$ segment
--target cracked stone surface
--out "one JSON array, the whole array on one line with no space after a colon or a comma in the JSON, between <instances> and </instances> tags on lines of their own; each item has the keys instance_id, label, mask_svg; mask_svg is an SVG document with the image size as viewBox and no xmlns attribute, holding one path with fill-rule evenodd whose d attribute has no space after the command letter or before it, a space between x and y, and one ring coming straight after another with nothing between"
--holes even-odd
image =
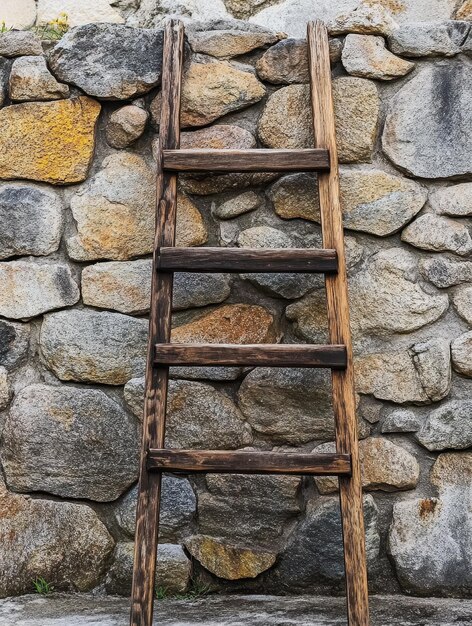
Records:
<instances>
[{"instance_id":1,"label":"cracked stone surface","mask_svg":"<svg viewBox=\"0 0 472 626\"><path fill-rule=\"evenodd\" d=\"M344 598L299 596L283 597L256 595L249 596L233 595L224 597L212 596L195 601L181 600L166 600L159 603L157 612L159 623L165 626L268 626L342 626L346 624ZM72 594L54 594L48 597L31 595L0 601L0 626L81 626L127 626L129 618L129 600L125 598ZM391 596L372 596L371 601L371 626L425 626L458 626L468 624L472 618L472 600L396 597L393 601Z\"/></svg>"}]
</instances>

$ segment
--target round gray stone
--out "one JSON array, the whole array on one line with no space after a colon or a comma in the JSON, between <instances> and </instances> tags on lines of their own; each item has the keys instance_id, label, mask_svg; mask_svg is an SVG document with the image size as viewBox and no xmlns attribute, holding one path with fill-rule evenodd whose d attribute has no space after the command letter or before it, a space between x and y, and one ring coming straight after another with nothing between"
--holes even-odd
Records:
<instances>
[{"instance_id":1,"label":"round gray stone","mask_svg":"<svg viewBox=\"0 0 472 626\"><path fill-rule=\"evenodd\" d=\"M80 290L71 273L70 267L64 264L38 264L31 261L12 261L0 263L0 315L11 319L28 319L39 315L47 311L73 305L79 300Z\"/></svg>"},{"instance_id":2,"label":"round gray stone","mask_svg":"<svg viewBox=\"0 0 472 626\"><path fill-rule=\"evenodd\" d=\"M121 407L101 391L60 386L54 387L41 384L34 384L22 389L15 398L5 424L1 457L8 486L22 492L39 491L70 498L84 498L102 502L111 501L120 496L137 478L138 464L138 434L136 421L125 413Z\"/></svg>"},{"instance_id":3,"label":"round gray stone","mask_svg":"<svg viewBox=\"0 0 472 626\"><path fill-rule=\"evenodd\" d=\"M32 185L20 183L0 184L0 258L5 259L12 256L21 255L48 255L54 252L59 248L63 227L63 205L59 198L53 191Z\"/></svg>"},{"instance_id":4,"label":"round gray stone","mask_svg":"<svg viewBox=\"0 0 472 626\"><path fill-rule=\"evenodd\" d=\"M177 542L181 537L191 534L196 511L196 496L187 478L178 478L172 475L164 474L162 482L162 489L159 526L159 539L164 542ZM132 538L135 533L137 494L137 487L135 487L122 499L116 509L115 514L120 528Z\"/></svg>"},{"instance_id":5,"label":"round gray stone","mask_svg":"<svg viewBox=\"0 0 472 626\"><path fill-rule=\"evenodd\" d=\"M438 64L426 66L404 86L391 100L385 123L382 139L383 150L396 166L414 176L428 178L444 178L472 173L472 144L469 140L469 132L472 122L472 69L470 65L460 61L451 61L446 65Z\"/></svg>"},{"instance_id":6,"label":"round gray stone","mask_svg":"<svg viewBox=\"0 0 472 626\"><path fill-rule=\"evenodd\" d=\"M257 431L274 442L290 444L299 444L318 439L325 439L333 436L333 419L331 405L331 394L328 375L323 371L314 369L282 368L256 368L246 376L239 390L239 405L251 426ZM316 405L316 413L312 411Z\"/></svg>"},{"instance_id":7,"label":"round gray stone","mask_svg":"<svg viewBox=\"0 0 472 626\"><path fill-rule=\"evenodd\" d=\"M40 337L41 354L45 363L59 379L86 382L94 382L113 385L121 385L144 371L148 328L148 321L110 312L100 312L85 309L63 311L46 316L42 325Z\"/></svg>"},{"instance_id":8,"label":"round gray stone","mask_svg":"<svg viewBox=\"0 0 472 626\"><path fill-rule=\"evenodd\" d=\"M462 400L454 400L444 404L430 413L425 421L416 435L417 440L427 449L432 451L450 449L462 449L467 448L472 445L472 423L471 419L472 409L472 401Z\"/></svg>"},{"instance_id":9,"label":"round gray stone","mask_svg":"<svg viewBox=\"0 0 472 626\"><path fill-rule=\"evenodd\" d=\"M55 46L49 54L49 64L52 71L59 80L75 85L91 96L105 99L122 100L146 93L159 84L161 78L163 34L162 30L133 28L118 24L94 23L72 28Z\"/></svg>"},{"instance_id":10,"label":"round gray stone","mask_svg":"<svg viewBox=\"0 0 472 626\"><path fill-rule=\"evenodd\" d=\"M19 495L8 492L2 483L0 491L0 566L2 573L0 580L0 597L31 593L33 589L32 581L42 576L55 590L80 591L89 591L98 585L113 549L114 541L107 529L93 509L83 504L56 501Z\"/></svg>"}]
</instances>

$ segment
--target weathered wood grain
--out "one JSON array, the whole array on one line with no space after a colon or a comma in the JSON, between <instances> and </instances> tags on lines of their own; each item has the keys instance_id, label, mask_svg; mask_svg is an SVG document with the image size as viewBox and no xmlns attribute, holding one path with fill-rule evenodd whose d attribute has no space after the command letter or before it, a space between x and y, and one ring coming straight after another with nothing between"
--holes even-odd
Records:
<instances>
[{"instance_id":1,"label":"weathered wood grain","mask_svg":"<svg viewBox=\"0 0 472 626\"><path fill-rule=\"evenodd\" d=\"M148 455L148 470L190 473L211 473L270 474L325 475L350 475L350 456L341 454L278 453L255 451L211 451L151 449Z\"/></svg>"},{"instance_id":2,"label":"weathered wood grain","mask_svg":"<svg viewBox=\"0 0 472 626\"><path fill-rule=\"evenodd\" d=\"M202 248L174 248L161 248L159 252L158 265L159 270L190 272L243 272L247 273L262 272L286 272L295 273L324 272L335 272L337 268L337 255L334 250L318 249L264 249L208 247Z\"/></svg>"},{"instance_id":3,"label":"weathered wood grain","mask_svg":"<svg viewBox=\"0 0 472 626\"><path fill-rule=\"evenodd\" d=\"M178 366L254 366L277 367L289 367L346 368L346 353L344 345L315 345L303 344L299 345L261 344L242 345L226 344L169 344L161 343L155 345L155 365Z\"/></svg>"},{"instance_id":4,"label":"weathered wood grain","mask_svg":"<svg viewBox=\"0 0 472 626\"><path fill-rule=\"evenodd\" d=\"M164 170L176 172L270 172L305 171L326 171L329 167L329 156L326 150L320 149L284 149L280 150L272 149L257 149L237 150L219 149L215 150L209 149L187 149L185 150L164 150Z\"/></svg>"},{"instance_id":5,"label":"weathered wood grain","mask_svg":"<svg viewBox=\"0 0 472 626\"><path fill-rule=\"evenodd\" d=\"M148 350L146 372L144 416L140 472L137 507L135 547L130 626L152 626L157 544L161 485L161 473L149 473L147 469L147 452L150 447L159 448L164 446L166 404L168 376L168 366L154 367L154 343L170 341L173 274L157 271L157 252L159 248L174 245L177 202L177 175L164 171L162 165L162 149L178 149L180 137L180 101L184 29L181 21L171 20L165 26L162 81L162 102L157 165L157 200L156 225L151 292L151 303Z\"/></svg>"},{"instance_id":6,"label":"weathered wood grain","mask_svg":"<svg viewBox=\"0 0 472 626\"><path fill-rule=\"evenodd\" d=\"M339 454L351 454L352 466L352 478L339 477L348 609L348 622L350 626L369 626L369 614L361 479L357 435L349 308L343 234L342 214L340 204L338 164L327 30L321 20L308 23L307 35L311 84L311 100L313 116L315 147L328 148L330 156L330 172L318 175L323 242L324 248L336 249L338 257L338 274L325 277L326 287L329 336L332 343L345 345L347 352L347 369L332 371L333 404L336 428L336 447Z\"/></svg>"}]
</instances>

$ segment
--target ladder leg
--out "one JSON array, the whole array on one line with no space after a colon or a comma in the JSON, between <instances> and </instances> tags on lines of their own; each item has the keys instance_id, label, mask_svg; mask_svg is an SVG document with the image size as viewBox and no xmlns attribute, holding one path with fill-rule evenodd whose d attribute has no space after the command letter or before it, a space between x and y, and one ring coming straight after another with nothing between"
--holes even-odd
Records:
<instances>
[{"instance_id":1,"label":"ladder leg","mask_svg":"<svg viewBox=\"0 0 472 626\"><path fill-rule=\"evenodd\" d=\"M335 249L338 255L338 273L325 278L330 342L345 344L347 352L347 368L343 371L332 371L333 406L335 419L337 453L351 454L352 477L339 477L341 514L343 533L348 619L349 626L369 626L368 594L361 476L360 471L355 404L351 336L349 318L349 309L343 235L342 215L339 196L339 184L334 112L331 85L331 75L327 31L321 20L309 23L307 36L311 84L311 96L313 115L315 146L328 148L330 155L330 172L319 174L318 181L324 247Z\"/></svg>"},{"instance_id":2,"label":"ladder leg","mask_svg":"<svg viewBox=\"0 0 472 626\"><path fill-rule=\"evenodd\" d=\"M170 342L173 277L172 273L157 272L160 247L173 246L175 241L175 228L177 204L177 175L163 172L162 153L163 149L175 149L179 147L180 97L184 33L182 22L171 20L166 24L164 41L162 85L162 100L157 171L157 208L151 293L151 303L145 391L145 400L140 473L137 508L131 612L130 626L152 626L156 561L161 483L161 473L148 472L147 462L148 450L152 448L163 448L165 441L165 421L168 381L168 367L156 367L154 363L154 344Z\"/></svg>"}]
</instances>

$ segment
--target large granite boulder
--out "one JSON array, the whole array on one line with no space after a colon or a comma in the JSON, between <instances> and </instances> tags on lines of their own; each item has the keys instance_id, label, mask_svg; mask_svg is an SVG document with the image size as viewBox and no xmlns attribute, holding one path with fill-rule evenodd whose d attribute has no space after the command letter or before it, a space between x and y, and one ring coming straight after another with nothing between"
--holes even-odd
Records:
<instances>
[{"instance_id":1,"label":"large granite boulder","mask_svg":"<svg viewBox=\"0 0 472 626\"><path fill-rule=\"evenodd\" d=\"M443 178L460 175L466 175L472 173L472 146L468 138L468 131L472 122L472 69L469 64L461 61L450 61L447 65L437 64L427 66L409 81L391 100L387 115L382 138L383 150L396 166L414 176L426 178Z\"/></svg>"},{"instance_id":2,"label":"large granite boulder","mask_svg":"<svg viewBox=\"0 0 472 626\"><path fill-rule=\"evenodd\" d=\"M64 82L74 84L89 95L105 99L122 100L146 93L160 83L162 66L163 30L137 29L122 25L102 23L104 24L87 24L71 29L55 46L51 51L48 59L51 70L58 79Z\"/></svg>"},{"instance_id":3,"label":"large granite boulder","mask_svg":"<svg viewBox=\"0 0 472 626\"><path fill-rule=\"evenodd\" d=\"M396 572L403 590L409 593L420 595L433 595L470 594L472 589L472 575L469 556L469 547L472 541L471 488L472 466L472 455L468 453L447 453L439 456L433 467L430 480L439 492L439 497L427 497L394 503L393 519L389 535L389 550L396 568Z\"/></svg>"},{"instance_id":4,"label":"large granite boulder","mask_svg":"<svg viewBox=\"0 0 472 626\"><path fill-rule=\"evenodd\" d=\"M114 546L114 540L101 520L91 507L81 504L13 494L2 484L0 488L0 565L2 573L0 580L0 596L5 597L33 592L33 581L42 577L57 590L78 591L89 591L98 585L104 573Z\"/></svg>"},{"instance_id":5,"label":"large granite boulder","mask_svg":"<svg viewBox=\"0 0 472 626\"><path fill-rule=\"evenodd\" d=\"M52 493L63 497L107 501L116 499L136 480L138 468L138 441L137 422L122 409L120 405L101 391L61 386L55 387L42 384L34 384L24 388L16 396L6 421L3 433L3 446L0 454L8 486L18 491L27 492L35 491Z\"/></svg>"}]
</instances>

